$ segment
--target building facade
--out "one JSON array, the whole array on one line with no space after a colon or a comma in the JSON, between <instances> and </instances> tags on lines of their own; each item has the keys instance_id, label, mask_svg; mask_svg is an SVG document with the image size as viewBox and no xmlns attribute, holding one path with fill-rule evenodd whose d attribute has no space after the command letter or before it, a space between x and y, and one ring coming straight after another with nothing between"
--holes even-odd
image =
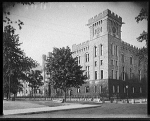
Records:
<instances>
[{"instance_id":1,"label":"building facade","mask_svg":"<svg viewBox=\"0 0 150 121\"><path fill-rule=\"evenodd\" d=\"M121 98L130 97L141 97L146 95L146 91L144 82L146 78L146 74L144 71L145 69L143 61L140 61L138 56L137 55L138 51L140 50L136 47L125 42L121 39L121 28L123 23L121 17L112 12L108 9L88 20L88 22L87 26L89 27L90 31L90 40L87 41L77 45L76 44L72 45L72 47L73 57L77 57L78 59L78 64L82 66L85 71L85 73L88 77L87 84L83 85L80 89L73 89L73 94L79 96L83 95L90 96L103 96L109 98L115 95L116 95Z\"/></svg>"},{"instance_id":2,"label":"building facade","mask_svg":"<svg viewBox=\"0 0 150 121\"><path fill-rule=\"evenodd\" d=\"M76 44L72 45L72 49L73 55L71 56L78 58L78 64L81 65L83 70L85 70L84 74L86 74L88 78L86 81L86 84L84 84L79 88L72 88L71 93L69 89L67 95L75 97L104 97L108 99L115 96L119 98L131 98L146 97L147 90L146 89L146 82L147 76L145 72L146 68L144 62L140 60L137 54L140 50L138 48L125 42L121 38L121 28L123 23L122 18L114 13L108 9L88 20L88 26L90 30L90 40L84 42L77 45ZM43 57L43 70L43 74L45 85L45 95L50 96L62 96L63 94L62 90L53 89L53 87L48 84L48 78L47 80L48 75L45 69L46 64L46 60L52 55L49 51L47 58L45 54Z\"/></svg>"},{"instance_id":3,"label":"building facade","mask_svg":"<svg viewBox=\"0 0 150 121\"><path fill-rule=\"evenodd\" d=\"M29 86L29 82L20 80L20 81L23 86L22 91L20 91L17 93L17 97L26 97L39 96L43 96L44 94L44 86L40 86L39 89L35 90L35 91L33 94L31 87ZM43 73L42 74L43 77L44 73L42 66L38 65L40 66L36 66L38 67L32 69L33 71L38 70L39 70ZM41 81L44 82L44 81L45 80Z\"/></svg>"}]
</instances>

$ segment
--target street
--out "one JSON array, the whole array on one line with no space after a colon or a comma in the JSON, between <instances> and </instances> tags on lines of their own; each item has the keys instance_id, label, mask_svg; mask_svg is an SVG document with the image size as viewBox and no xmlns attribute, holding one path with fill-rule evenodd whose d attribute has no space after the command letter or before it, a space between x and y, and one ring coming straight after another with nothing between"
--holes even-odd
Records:
<instances>
[{"instance_id":1,"label":"street","mask_svg":"<svg viewBox=\"0 0 150 121\"><path fill-rule=\"evenodd\" d=\"M127 118L143 118L148 117L147 114L147 104L122 104L108 103L104 103L106 104L101 104L101 107L89 108L82 109L68 110L59 111L43 113L35 114L16 115L11 115L3 116L3 118L116 118L120 117Z\"/></svg>"}]
</instances>

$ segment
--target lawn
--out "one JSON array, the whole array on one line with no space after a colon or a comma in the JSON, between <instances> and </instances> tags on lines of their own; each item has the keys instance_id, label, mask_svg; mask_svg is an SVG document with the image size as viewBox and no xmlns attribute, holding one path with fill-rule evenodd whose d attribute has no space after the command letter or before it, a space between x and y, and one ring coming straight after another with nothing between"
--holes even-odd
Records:
<instances>
[{"instance_id":1,"label":"lawn","mask_svg":"<svg viewBox=\"0 0 150 121\"><path fill-rule=\"evenodd\" d=\"M66 105L65 103L61 103L52 101L8 101L4 100L3 103L3 110L9 110L18 109L33 108L48 107L52 107Z\"/></svg>"}]
</instances>

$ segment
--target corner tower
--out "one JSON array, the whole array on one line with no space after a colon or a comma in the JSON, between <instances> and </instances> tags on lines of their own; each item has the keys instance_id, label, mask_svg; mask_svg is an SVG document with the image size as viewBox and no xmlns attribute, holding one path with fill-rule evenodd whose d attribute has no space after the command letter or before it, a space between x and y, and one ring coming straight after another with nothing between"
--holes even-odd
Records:
<instances>
[{"instance_id":1,"label":"corner tower","mask_svg":"<svg viewBox=\"0 0 150 121\"><path fill-rule=\"evenodd\" d=\"M121 33L122 19L121 17L112 12L108 9L104 11L103 12L98 14L99 15L94 16L94 19L93 17L88 20L88 24L87 25L89 26L90 30L90 40L96 39L97 38L106 34L109 34L114 36L120 39L121 39Z\"/></svg>"}]
</instances>

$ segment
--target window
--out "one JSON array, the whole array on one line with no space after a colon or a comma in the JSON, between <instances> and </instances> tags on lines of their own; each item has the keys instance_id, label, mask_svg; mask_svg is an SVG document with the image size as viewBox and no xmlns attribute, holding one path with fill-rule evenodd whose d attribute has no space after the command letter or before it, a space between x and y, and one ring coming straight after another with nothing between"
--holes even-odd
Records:
<instances>
[{"instance_id":1,"label":"window","mask_svg":"<svg viewBox=\"0 0 150 121\"><path fill-rule=\"evenodd\" d=\"M113 93L115 93L115 86L113 84Z\"/></svg>"},{"instance_id":2,"label":"window","mask_svg":"<svg viewBox=\"0 0 150 121\"><path fill-rule=\"evenodd\" d=\"M122 62L123 64L124 62L124 54L121 54Z\"/></svg>"},{"instance_id":3,"label":"window","mask_svg":"<svg viewBox=\"0 0 150 121\"><path fill-rule=\"evenodd\" d=\"M80 88L77 88L77 93L80 93Z\"/></svg>"},{"instance_id":4,"label":"window","mask_svg":"<svg viewBox=\"0 0 150 121\"><path fill-rule=\"evenodd\" d=\"M130 68L130 79L132 79L132 68Z\"/></svg>"},{"instance_id":5,"label":"window","mask_svg":"<svg viewBox=\"0 0 150 121\"><path fill-rule=\"evenodd\" d=\"M88 68L88 80L90 78L89 69L89 65Z\"/></svg>"},{"instance_id":6,"label":"window","mask_svg":"<svg viewBox=\"0 0 150 121\"><path fill-rule=\"evenodd\" d=\"M101 70L101 79L103 79L103 70Z\"/></svg>"},{"instance_id":7,"label":"window","mask_svg":"<svg viewBox=\"0 0 150 121\"><path fill-rule=\"evenodd\" d=\"M118 71L116 71L116 79L118 79Z\"/></svg>"},{"instance_id":8,"label":"window","mask_svg":"<svg viewBox=\"0 0 150 121\"><path fill-rule=\"evenodd\" d=\"M142 88L140 86L140 93L142 93Z\"/></svg>"},{"instance_id":9,"label":"window","mask_svg":"<svg viewBox=\"0 0 150 121\"><path fill-rule=\"evenodd\" d=\"M112 71L112 80L113 78L113 69Z\"/></svg>"},{"instance_id":10,"label":"window","mask_svg":"<svg viewBox=\"0 0 150 121\"><path fill-rule=\"evenodd\" d=\"M97 47L96 46L94 47L95 57L97 57Z\"/></svg>"},{"instance_id":11,"label":"window","mask_svg":"<svg viewBox=\"0 0 150 121\"><path fill-rule=\"evenodd\" d=\"M118 46L116 44L116 56L118 56Z\"/></svg>"},{"instance_id":12,"label":"window","mask_svg":"<svg viewBox=\"0 0 150 121\"><path fill-rule=\"evenodd\" d=\"M135 88L133 86L132 90L134 94L135 91Z\"/></svg>"},{"instance_id":13,"label":"window","mask_svg":"<svg viewBox=\"0 0 150 121\"><path fill-rule=\"evenodd\" d=\"M114 44L114 48L113 52L114 50L113 55L115 55L115 46Z\"/></svg>"},{"instance_id":14,"label":"window","mask_svg":"<svg viewBox=\"0 0 150 121\"><path fill-rule=\"evenodd\" d=\"M125 69L126 68L122 67L122 71L123 69L122 74L122 80L126 81L125 80Z\"/></svg>"},{"instance_id":15,"label":"window","mask_svg":"<svg viewBox=\"0 0 150 121\"><path fill-rule=\"evenodd\" d=\"M113 44L111 44L111 55L113 55Z\"/></svg>"},{"instance_id":16,"label":"window","mask_svg":"<svg viewBox=\"0 0 150 121\"><path fill-rule=\"evenodd\" d=\"M89 91L89 86L86 86L85 89L85 93L89 93L90 89Z\"/></svg>"},{"instance_id":17,"label":"window","mask_svg":"<svg viewBox=\"0 0 150 121\"><path fill-rule=\"evenodd\" d=\"M79 61L78 61L80 65L80 57L79 55L79 59L78 57Z\"/></svg>"},{"instance_id":18,"label":"window","mask_svg":"<svg viewBox=\"0 0 150 121\"><path fill-rule=\"evenodd\" d=\"M118 66L118 61L116 61L116 66Z\"/></svg>"},{"instance_id":19,"label":"window","mask_svg":"<svg viewBox=\"0 0 150 121\"><path fill-rule=\"evenodd\" d=\"M101 23L102 25L102 21L101 19Z\"/></svg>"},{"instance_id":20,"label":"window","mask_svg":"<svg viewBox=\"0 0 150 121\"><path fill-rule=\"evenodd\" d=\"M102 91L102 86L100 86L100 91L99 89L101 95Z\"/></svg>"},{"instance_id":21,"label":"window","mask_svg":"<svg viewBox=\"0 0 150 121\"><path fill-rule=\"evenodd\" d=\"M94 36L94 23L93 25L93 38Z\"/></svg>"},{"instance_id":22,"label":"window","mask_svg":"<svg viewBox=\"0 0 150 121\"><path fill-rule=\"evenodd\" d=\"M79 59L78 60L79 57L77 55L77 64L80 62L78 61Z\"/></svg>"},{"instance_id":23,"label":"window","mask_svg":"<svg viewBox=\"0 0 150 121\"><path fill-rule=\"evenodd\" d=\"M86 62L89 62L89 54L87 53L85 54L86 60Z\"/></svg>"},{"instance_id":24,"label":"window","mask_svg":"<svg viewBox=\"0 0 150 121\"><path fill-rule=\"evenodd\" d=\"M97 88L98 87L94 86L94 93L96 93Z\"/></svg>"},{"instance_id":25,"label":"window","mask_svg":"<svg viewBox=\"0 0 150 121\"><path fill-rule=\"evenodd\" d=\"M85 62L89 62L89 53L86 53L85 56Z\"/></svg>"},{"instance_id":26,"label":"window","mask_svg":"<svg viewBox=\"0 0 150 121\"><path fill-rule=\"evenodd\" d=\"M88 76L87 73L87 65L86 67L86 71L85 72L86 74L84 75Z\"/></svg>"},{"instance_id":27,"label":"window","mask_svg":"<svg viewBox=\"0 0 150 121\"><path fill-rule=\"evenodd\" d=\"M100 44L100 54L102 57L103 53L103 46L104 45Z\"/></svg>"},{"instance_id":28,"label":"window","mask_svg":"<svg viewBox=\"0 0 150 121\"><path fill-rule=\"evenodd\" d=\"M101 33L102 31L102 26L101 28Z\"/></svg>"},{"instance_id":29,"label":"window","mask_svg":"<svg viewBox=\"0 0 150 121\"><path fill-rule=\"evenodd\" d=\"M86 66L86 75L88 78L89 79L90 78L89 71L89 66Z\"/></svg>"},{"instance_id":30,"label":"window","mask_svg":"<svg viewBox=\"0 0 150 121\"><path fill-rule=\"evenodd\" d=\"M131 56L130 58L130 65L134 64L133 63L132 61L133 61Z\"/></svg>"},{"instance_id":31,"label":"window","mask_svg":"<svg viewBox=\"0 0 150 121\"><path fill-rule=\"evenodd\" d=\"M103 63L103 60L100 60L100 65L104 64Z\"/></svg>"},{"instance_id":32,"label":"window","mask_svg":"<svg viewBox=\"0 0 150 121\"><path fill-rule=\"evenodd\" d=\"M95 61L95 68L97 65L97 61Z\"/></svg>"},{"instance_id":33,"label":"window","mask_svg":"<svg viewBox=\"0 0 150 121\"><path fill-rule=\"evenodd\" d=\"M97 78L97 71L95 71L95 81Z\"/></svg>"},{"instance_id":34,"label":"window","mask_svg":"<svg viewBox=\"0 0 150 121\"><path fill-rule=\"evenodd\" d=\"M124 93L126 93L126 88L124 86Z\"/></svg>"},{"instance_id":35,"label":"window","mask_svg":"<svg viewBox=\"0 0 150 121\"><path fill-rule=\"evenodd\" d=\"M117 93L119 93L119 84L117 87Z\"/></svg>"}]
</instances>

